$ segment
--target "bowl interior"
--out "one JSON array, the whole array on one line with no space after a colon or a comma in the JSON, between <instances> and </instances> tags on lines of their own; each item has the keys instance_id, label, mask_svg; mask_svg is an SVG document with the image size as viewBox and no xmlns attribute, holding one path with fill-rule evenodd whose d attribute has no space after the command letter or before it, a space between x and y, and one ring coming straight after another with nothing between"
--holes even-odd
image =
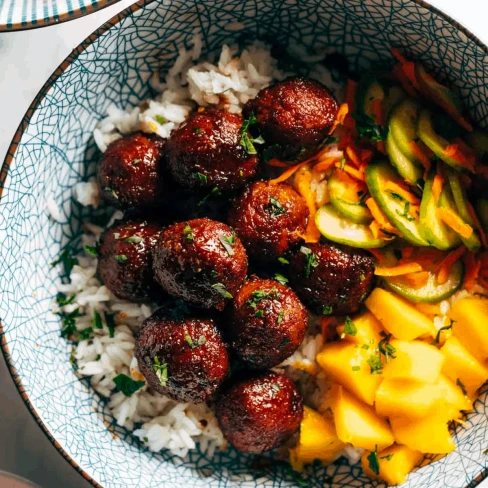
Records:
<instances>
[{"instance_id":1,"label":"bowl interior","mask_svg":"<svg viewBox=\"0 0 488 488\"><path fill-rule=\"evenodd\" d=\"M100 399L92 394L86 381L79 381L69 364L70 346L60 336L59 318L50 312L58 274L50 265L64 245L76 242L84 209L71 198L74 183L93 175L97 151L92 136L93 130L111 103L124 108L138 103L151 95L147 80L155 70L165 72L176 58L178 45L189 45L194 33L202 34L205 54L219 50L223 43L243 42L258 38L286 47L291 42L299 43L311 51L332 48L346 55L354 70L359 71L377 63L391 62L389 47L400 46L410 55L425 62L435 73L449 79L456 88L476 121L485 125L488 117L488 106L484 102L488 73L486 48L432 9L417 1L395 0L342 0L239 0L194 2L176 0L137 5L114 19L83 44L61 67L36 98L16 136L1 174L0 253L2 344L14 376L39 419L61 449L84 471L86 476L106 487L257 486L275 487L298 485L283 464L259 462L230 450L209 460L197 450L183 461L166 453L154 454L146 450L125 430L117 427ZM466 427L455 432L457 451L413 473L405 486L432 488L474 486L486 468L487 460L483 452L488 446L487 396L483 394L468 417ZM340 462L326 468L313 466L309 486L360 487L381 486L364 478L359 467ZM46 202L53 198L62 212L61 222L52 222L46 211Z\"/></svg>"}]
</instances>

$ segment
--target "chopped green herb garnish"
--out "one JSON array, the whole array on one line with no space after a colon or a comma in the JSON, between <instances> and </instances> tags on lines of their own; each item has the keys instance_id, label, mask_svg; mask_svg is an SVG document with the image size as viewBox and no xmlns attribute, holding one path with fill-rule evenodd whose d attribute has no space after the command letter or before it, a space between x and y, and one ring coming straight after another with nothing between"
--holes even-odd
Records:
<instances>
[{"instance_id":1,"label":"chopped green herb garnish","mask_svg":"<svg viewBox=\"0 0 488 488\"><path fill-rule=\"evenodd\" d=\"M394 192L390 192L390 194L393 198L398 200L401 201L405 201L404 197L400 195L399 194Z\"/></svg>"},{"instance_id":2,"label":"chopped green herb garnish","mask_svg":"<svg viewBox=\"0 0 488 488\"><path fill-rule=\"evenodd\" d=\"M222 283L217 283L213 285L212 284L212 288L216 290L217 292L221 294L223 298L233 298L232 294L227 291L225 287Z\"/></svg>"},{"instance_id":3,"label":"chopped green herb garnish","mask_svg":"<svg viewBox=\"0 0 488 488\"><path fill-rule=\"evenodd\" d=\"M380 467L379 463L377 445L375 449L375 450L370 453L367 457L368 463L369 461L369 466L371 470L374 474L379 475L380 471Z\"/></svg>"},{"instance_id":4,"label":"chopped green herb garnish","mask_svg":"<svg viewBox=\"0 0 488 488\"><path fill-rule=\"evenodd\" d=\"M379 342L378 347L379 355L383 354L387 363L388 363L390 359L394 359L396 358L395 354L396 350L389 342L392 336L391 334L387 334L384 332L379 333L383 339Z\"/></svg>"},{"instance_id":5,"label":"chopped green herb garnish","mask_svg":"<svg viewBox=\"0 0 488 488\"><path fill-rule=\"evenodd\" d=\"M287 213L287 211L283 206L276 198L272 197L270 197L269 208L270 208L272 217L277 217L279 216Z\"/></svg>"},{"instance_id":6,"label":"chopped green herb garnish","mask_svg":"<svg viewBox=\"0 0 488 488\"><path fill-rule=\"evenodd\" d=\"M203 132L203 130L199 127L195 127L193 130L194 133L198 134L202 134Z\"/></svg>"},{"instance_id":7,"label":"chopped green herb garnish","mask_svg":"<svg viewBox=\"0 0 488 488\"><path fill-rule=\"evenodd\" d=\"M74 346L72 346L70 355L69 360L70 363L74 370L77 371L78 369L78 367L76 357L77 348Z\"/></svg>"},{"instance_id":8,"label":"chopped green herb garnish","mask_svg":"<svg viewBox=\"0 0 488 488\"><path fill-rule=\"evenodd\" d=\"M201 206L211 197L215 196L219 196L222 194L219 188L215 187L212 190L197 203L197 206Z\"/></svg>"},{"instance_id":9,"label":"chopped green herb garnish","mask_svg":"<svg viewBox=\"0 0 488 488\"><path fill-rule=\"evenodd\" d=\"M118 196L116 192L111 188L109 187L105 187L104 190L105 192L110 194L113 198L118 200Z\"/></svg>"},{"instance_id":10,"label":"chopped green herb garnish","mask_svg":"<svg viewBox=\"0 0 488 488\"><path fill-rule=\"evenodd\" d=\"M364 113L360 112L356 112L351 115L356 120L356 130L357 130L359 139L367 138L374 142L387 140L386 139L388 132L388 127L386 126L377 125L372 117Z\"/></svg>"},{"instance_id":11,"label":"chopped green herb garnish","mask_svg":"<svg viewBox=\"0 0 488 488\"><path fill-rule=\"evenodd\" d=\"M367 344L363 344L361 347L362 349L369 350L369 347L371 347Z\"/></svg>"},{"instance_id":12,"label":"chopped green herb garnish","mask_svg":"<svg viewBox=\"0 0 488 488\"><path fill-rule=\"evenodd\" d=\"M192 173L192 177L195 179L197 179L203 183L203 184L207 184L208 178L207 180L207 176L201 173L197 172L196 173Z\"/></svg>"},{"instance_id":13,"label":"chopped green herb garnish","mask_svg":"<svg viewBox=\"0 0 488 488\"><path fill-rule=\"evenodd\" d=\"M380 457L379 459L386 459L384 460L389 461L393 458L394 454L392 453L390 454L389 454L385 456Z\"/></svg>"},{"instance_id":14,"label":"chopped green herb garnish","mask_svg":"<svg viewBox=\"0 0 488 488\"><path fill-rule=\"evenodd\" d=\"M92 324L93 328L100 329L104 328L103 327L103 323L99 312L95 310L93 320L92 319Z\"/></svg>"},{"instance_id":15,"label":"chopped green herb garnish","mask_svg":"<svg viewBox=\"0 0 488 488\"><path fill-rule=\"evenodd\" d=\"M351 320L349 316L346 316L345 323L345 328L344 330L345 334L352 336L356 336L357 332L357 329L353 321Z\"/></svg>"},{"instance_id":16,"label":"chopped green herb garnish","mask_svg":"<svg viewBox=\"0 0 488 488\"><path fill-rule=\"evenodd\" d=\"M410 202L406 201L405 204L404 208L403 213L402 213L397 210L396 209L396 213L401 217L403 217L408 220L406 221L410 221L410 222L415 220L415 218L411 217L410 214Z\"/></svg>"},{"instance_id":17,"label":"chopped green herb garnish","mask_svg":"<svg viewBox=\"0 0 488 488\"><path fill-rule=\"evenodd\" d=\"M310 249L304 246L303 245L300 249L300 251L306 256L306 260L305 273L306 277L309 277L311 273L311 269L316 267L318 266L318 262L317 257Z\"/></svg>"},{"instance_id":18,"label":"chopped green herb garnish","mask_svg":"<svg viewBox=\"0 0 488 488\"><path fill-rule=\"evenodd\" d=\"M278 346L278 350L279 349L283 347L289 343L290 341L290 339L286 338L284 338L280 343Z\"/></svg>"},{"instance_id":19,"label":"chopped green herb garnish","mask_svg":"<svg viewBox=\"0 0 488 488\"><path fill-rule=\"evenodd\" d=\"M275 144L268 147L263 150L263 158L265 162L269 161L275 158L279 155L281 148L280 144Z\"/></svg>"},{"instance_id":20,"label":"chopped green herb garnish","mask_svg":"<svg viewBox=\"0 0 488 488\"><path fill-rule=\"evenodd\" d=\"M163 125L167 123L168 121L164 117L160 115L156 115L155 118L155 120L159 123L157 124Z\"/></svg>"},{"instance_id":21,"label":"chopped green herb garnish","mask_svg":"<svg viewBox=\"0 0 488 488\"><path fill-rule=\"evenodd\" d=\"M433 342L432 341L432 345L438 345L440 341L440 338L441 332L448 330L451 330L453 327L453 323L456 322L451 319L451 321L450 325L442 327L439 329Z\"/></svg>"},{"instance_id":22,"label":"chopped green herb garnish","mask_svg":"<svg viewBox=\"0 0 488 488\"><path fill-rule=\"evenodd\" d=\"M272 384L271 387L272 390L276 392L279 392L281 390L281 386L277 384Z\"/></svg>"},{"instance_id":23,"label":"chopped green herb garnish","mask_svg":"<svg viewBox=\"0 0 488 488\"><path fill-rule=\"evenodd\" d=\"M92 327L88 327L78 332L79 338L79 340L86 340L91 338L91 333L93 332L93 328Z\"/></svg>"},{"instance_id":24,"label":"chopped green herb garnish","mask_svg":"<svg viewBox=\"0 0 488 488\"><path fill-rule=\"evenodd\" d=\"M186 239L189 240L193 241L194 239L193 231L191 227L187 221L184 226L183 234Z\"/></svg>"},{"instance_id":25,"label":"chopped green herb garnish","mask_svg":"<svg viewBox=\"0 0 488 488\"><path fill-rule=\"evenodd\" d=\"M163 387L165 387L167 383L168 379L168 365L165 363L161 364L158 357L156 355L153 359L153 363L152 367L159 381L159 384Z\"/></svg>"},{"instance_id":26,"label":"chopped green herb garnish","mask_svg":"<svg viewBox=\"0 0 488 488\"><path fill-rule=\"evenodd\" d=\"M352 366L352 371L353 371L355 372L360 370L361 369L360 366Z\"/></svg>"},{"instance_id":27,"label":"chopped green herb garnish","mask_svg":"<svg viewBox=\"0 0 488 488\"><path fill-rule=\"evenodd\" d=\"M119 374L112 380L115 384L116 390L123 393L127 397L129 397L138 390L145 385L145 381L135 381L130 377L124 374Z\"/></svg>"},{"instance_id":28,"label":"chopped green herb garnish","mask_svg":"<svg viewBox=\"0 0 488 488\"><path fill-rule=\"evenodd\" d=\"M342 158L340 162L340 170L343 171L345 167L346 163L346 159L344 158Z\"/></svg>"},{"instance_id":29,"label":"chopped green herb garnish","mask_svg":"<svg viewBox=\"0 0 488 488\"><path fill-rule=\"evenodd\" d=\"M253 144L262 144L266 141L260 136L255 138L250 134L249 129L254 125L258 124L257 118L252 113L249 118L244 120L240 130L241 135L240 144L248 154L257 154L257 151Z\"/></svg>"},{"instance_id":30,"label":"chopped green herb garnish","mask_svg":"<svg viewBox=\"0 0 488 488\"><path fill-rule=\"evenodd\" d=\"M233 256L235 252L233 248L236 242L236 235L234 231L230 236L221 235L220 234L219 239L222 245L227 252L230 256Z\"/></svg>"},{"instance_id":31,"label":"chopped green herb garnish","mask_svg":"<svg viewBox=\"0 0 488 488\"><path fill-rule=\"evenodd\" d=\"M278 325L282 323L285 313L282 309L279 314L277 320ZM282 346L281 342L279 347L283 347ZM284 340L286 340L285 338ZM288 341L289 343L289 340Z\"/></svg>"},{"instance_id":32,"label":"chopped green herb garnish","mask_svg":"<svg viewBox=\"0 0 488 488\"><path fill-rule=\"evenodd\" d=\"M105 318L107 326L109 330L109 335L112 339L114 337L115 331L115 314L105 314Z\"/></svg>"},{"instance_id":33,"label":"chopped green herb garnish","mask_svg":"<svg viewBox=\"0 0 488 488\"><path fill-rule=\"evenodd\" d=\"M268 298L275 299L279 299L279 294L277 289L274 286L270 291L256 290L251 293L251 298L246 301L249 306L255 310L256 310L258 303L262 300Z\"/></svg>"},{"instance_id":34,"label":"chopped green herb garnish","mask_svg":"<svg viewBox=\"0 0 488 488\"><path fill-rule=\"evenodd\" d=\"M76 296L75 294L70 295L68 299L65 294L61 293L58 293L56 299L56 303L61 307L71 304L75 300Z\"/></svg>"},{"instance_id":35,"label":"chopped green herb garnish","mask_svg":"<svg viewBox=\"0 0 488 488\"><path fill-rule=\"evenodd\" d=\"M275 280L284 285L286 285L288 282L289 281L288 278L283 275L279 273L275 273L274 278Z\"/></svg>"},{"instance_id":36,"label":"chopped green herb garnish","mask_svg":"<svg viewBox=\"0 0 488 488\"><path fill-rule=\"evenodd\" d=\"M117 262L122 263L126 262L128 259L127 255L123 254L119 254L121 255L114 255L114 258Z\"/></svg>"},{"instance_id":37,"label":"chopped green herb garnish","mask_svg":"<svg viewBox=\"0 0 488 488\"><path fill-rule=\"evenodd\" d=\"M72 257L71 251L71 247L69 246L59 255L61 256L51 263L51 266L54 266L62 262L64 266L65 275L69 276L74 266L74 265L78 265L78 259Z\"/></svg>"},{"instance_id":38,"label":"chopped green herb garnish","mask_svg":"<svg viewBox=\"0 0 488 488\"><path fill-rule=\"evenodd\" d=\"M132 165L136 167L141 163L141 159L134 159L136 160L132 161Z\"/></svg>"},{"instance_id":39,"label":"chopped green herb garnish","mask_svg":"<svg viewBox=\"0 0 488 488\"><path fill-rule=\"evenodd\" d=\"M324 306L323 305L322 314L325 315L329 315L333 314L333 307L331 306L326 306L328 305Z\"/></svg>"},{"instance_id":40,"label":"chopped green herb garnish","mask_svg":"<svg viewBox=\"0 0 488 488\"><path fill-rule=\"evenodd\" d=\"M264 311L262 310L257 310L254 315L259 318L265 317L264 316Z\"/></svg>"},{"instance_id":41,"label":"chopped green herb garnish","mask_svg":"<svg viewBox=\"0 0 488 488\"><path fill-rule=\"evenodd\" d=\"M82 316L79 311L79 307L73 311L69 313L65 313L63 312L59 313L62 319L61 337L68 339L75 335L77 333L76 324L76 319Z\"/></svg>"},{"instance_id":42,"label":"chopped green herb garnish","mask_svg":"<svg viewBox=\"0 0 488 488\"><path fill-rule=\"evenodd\" d=\"M458 378L457 377L456 383L461 389L464 395L467 396L467 391L465 386L463 382Z\"/></svg>"},{"instance_id":43,"label":"chopped green herb garnish","mask_svg":"<svg viewBox=\"0 0 488 488\"><path fill-rule=\"evenodd\" d=\"M205 344L206 340L205 336L201 335L197 341L193 341L190 335L185 328L184 335L186 341L192 349L200 346L204 344Z\"/></svg>"},{"instance_id":44,"label":"chopped green herb garnish","mask_svg":"<svg viewBox=\"0 0 488 488\"><path fill-rule=\"evenodd\" d=\"M383 364L380 357L377 354L373 354L368 358L367 362L370 367L370 373L373 375L377 375L382 374Z\"/></svg>"},{"instance_id":45,"label":"chopped green herb garnish","mask_svg":"<svg viewBox=\"0 0 488 488\"><path fill-rule=\"evenodd\" d=\"M287 265L290 264L289 260L287 260L287 259L283 257L279 257L278 260L281 264Z\"/></svg>"},{"instance_id":46,"label":"chopped green herb garnish","mask_svg":"<svg viewBox=\"0 0 488 488\"><path fill-rule=\"evenodd\" d=\"M366 277L364 273L361 273L360 276L360 280L363 281L367 278Z\"/></svg>"},{"instance_id":47,"label":"chopped green herb garnish","mask_svg":"<svg viewBox=\"0 0 488 488\"><path fill-rule=\"evenodd\" d=\"M135 235L124 239L124 242L129 243L133 243L137 244L143 241L143 238L139 236Z\"/></svg>"},{"instance_id":48,"label":"chopped green herb garnish","mask_svg":"<svg viewBox=\"0 0 488 488\"><path fill-rule=\"evenodd\" d=\"M148 437L143 437L143 442L147 442L146 443L148 442Z\"/></svg>"},{"instance_id":49,"label":"chopped green herb garnish","mask_svg":"<svg viewBox=\"0 0 488 488\"><path fill-rule=\"evenodd\" d=\"M98 251L96 247L87 245L85 247L85 251L89 254L93 256L98 256Z\"/></svg>"}]
</instances>

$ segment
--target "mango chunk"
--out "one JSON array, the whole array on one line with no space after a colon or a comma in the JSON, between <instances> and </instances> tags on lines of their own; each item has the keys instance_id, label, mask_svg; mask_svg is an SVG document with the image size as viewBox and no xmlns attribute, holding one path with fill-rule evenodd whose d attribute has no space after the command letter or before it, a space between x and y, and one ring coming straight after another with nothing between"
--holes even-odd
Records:
<instances>
[{"instance_id":1,"label":"mango chunk","mask_svg":"<svg viewBox=\"0 0 488 488\"><path fill-rule=\"evenodd\" d=\"M318 355L317 353L316 359L318 363L331 378L345 387L361 400L370 405L374 403L376 391L382 379L380 375L372 375L370 365L366 362L373 352L372 347L367 350L347 341L327 343Z\"/></svg>"},{"instance_id":2,"label":"mango chunk","mask_svg":"<svg viewBox=\"0 0 488 488\"><path fill-rule=\"evenodd\" d=\"M473 297L466 297L455 302L448 314L449 318L455 321L453 325L453 334L457 337L465 347L478 361L483 362L488 358L488 336L487 332L488 314L488 300L483 298Z\"/></svg>"},{"instance_id":3,"label":"mango chunk","mask_svg":"<svg viewBox=\"0 0 488 488\"><path fill-rule=\"evenodd\" d=\"M332 402L331 406L333 414L338 438L345 443L349 443L356 447L373 450L377 447L381 450L393 444L394 438L387 421L377 416L373 408L363 403L349 393L342 386L336 385L331 389Z\"/></svg>"},{"instance_id":4,"label":"mango chunk","mask_svg":"<svg viewBox=\"0 0 488 488\"><path fill-rule=\"evenodd\" d=\"M452 452L456 447L448 429L448 421L450 420L444 412L440 411L436 415L432 415L418 419L409 419L404 417L390 418L390 423L396 442L417 450L423 453L444 454Z\"/></svg>"},{"instance_id":5,"label":"mango chunk","mask_svg":"<svg viewBox=\"0 0 488 488\"><path fill-rule=\"evenodd\" d=\"M402 378L385 379L377 391L375 404L376 412L381 416L399 416L411 418L415 418L424 417L430 414L436 407L441 398L442 391L438 384L430 384Z\"/></svg>"},{"instance_id":6,"label":"mango chunk","mask_svg":"<svg viewBox=\"0 0 488 488\"><path fill-rule=\"evenodd\" d=\"M446 409L449 419L456 420L461 417L461 411L468 411L472 409L472 401L465 395L464 395L460 387L454 383L445 376L442 373L438 381L438 387L440 388L441 392L442 401Z\"/></svg>"},{"instance_id":7,"label":"mango chunk","mask_svg":"<svg viewBox=\"0 0 488 488\"><path fill-rule=\"evenodd\" d=\"M442 371L448 378L458 385L459 390L462 384L466 390L467 395L471 398L475 397L477 391L488 379L488 368L477 360L474 356L470 354L466 348L456 336L451 336L440 350L445 359Z\"/></svg>"},{"instance_id":8,"label":"mango chunk","mask_svg":"<svg viewBox=\"0 0 488 488\"><path fill-rule=\"evenodd\" d=\"M375 316L382 324L384 328L396 338L409 341L425 335L434 336L435 332L432 320L422 313L413 305L404 299L395 294L380 288L375 288L366 300L365 305Z\"/></svg>"},{"instance_id":9,"label":"mango chunk","mask_svg":"<svg viewBox=\"0 0 488 488\"><path fill-rule=\"evenodd\" d=\"M333 421L324 417L316 411L305 406L304 409L304 416L300 426L300 434L298 446L290 450L290 459L293 469L301 472L304 464L313 462L316 458L326 464L333 461L340 451L344 449L345 445L337 436L335 426Z\"/></svg>"},{"instance_id":10,"label":"mango chunk","mask_svg":"<svg viewBox=\"0 0 488 488\"><path fill-rule=\"evenodd\" d=\"M355 335L345 334L345 325L343 324L337 327L337 333L344 340L361 346L365 344L369 345L378 344L382 339L380 333L384 330L381 324L371 312L368 311L363 314L352 318L353 323L357 331Z\"/></svg>"},{"instance_id":11,"label":"mango chunk","mask_svg":"<svg viewBox=\"0 0 488 488\"><path fill-rule=\"evenodd\" d=\"M428 383L435 383L439 378L444 361L444 357L436 347L421 341L411 341L391 340L390 343L395 350L395 358L390 359L390 361L384 365L383 376L386 378L403 378Z\"/></svg>"},{"instance_id":12,"label":"mango chunk","mask_svg":"<svg viewBox=\"0 0 488 488\"><path fill-rule=\"evenodd\" d=\"M366 451L361 458L362 467L366 475L373 479L385 481L388 485L392 486L401 484L405 482L409 473L423 460L423 454L404 445L395 444L377 453L379 468L379 474L374 473L371 468L368 458L371 452Z\"/></svg>"}]
</instances>

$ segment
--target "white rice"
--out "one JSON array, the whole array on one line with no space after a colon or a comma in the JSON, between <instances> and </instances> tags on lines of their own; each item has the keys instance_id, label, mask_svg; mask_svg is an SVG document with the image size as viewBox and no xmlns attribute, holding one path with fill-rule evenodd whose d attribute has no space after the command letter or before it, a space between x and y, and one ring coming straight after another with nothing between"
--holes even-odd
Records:
<instances>
[{"instance_id":1,"label":"white rice","mask_svg":"<svg viewBox=\"0 0 488 488\"><path fill-rule=\"evenodd\" d=\"M98 394L108 399L108 406L118 425L126 427L152 451L170 450L172 454L183 457L198 444L201 451L211 457L216 450L224 450L227 445L213 413L205 404L181 404L150 391L144 386L129 397L115 391L114 377L122 373L138 381L144 380L133 354L135 332L142 322L155 311L155 306L135 304L116 298L96 277L96 258L85 252L77 256L79 263L71 270L69 283L59 284L58 291L68 296L76 295L74 302L62 308L67 314L78 309L82 316L76 320L77 331L93 327L91 338L79 342L73 354L80 375L91 377L91 385ZM114 106L109 107L107 114L94 131L94 139L102 153L112 141L126 134L139 130L156 133L166 139L196 106L220 105L233 112L239 113L243 105L261 89L290 74L280 71L268 48L258 41L245 49L236 58L237 48L224 45L217 63L198 62L202 47L201 38L195 37L191 51L180 48L178 57L163 82L156 74L150 79L151 86L160 93L156 98L131 109L124 110ZM314 360L323 343L315 320L311 320L310 331L300 348L277 369L293 377L304 395L306 404L319 409L328 389L327 380ZM99 190L95 179L77 183L73 189L73 196L81 205L97 207L99 203ZM329 72L317 63L318 58L312 56L310 75L324 82L337 93L340 87L333 83ZM83 222L82 246L95 246L102 228L89 222ZM61 219L61 214L53 199L47 199L46 208L55 220ZM343 453L351 460L357 462L362 451L350 447ZM111 338L106 318L115 315L115 336ZM103 320L103 329L96 329L92 323L96 311ZM122 216L122 212L115 212L109 224ZM300 57L307 60L303 52L296 48ZM53 312L60 312L59 307L54 305ZM308 374L304 368L317 374Z\"/></svg>"}]
</instances>

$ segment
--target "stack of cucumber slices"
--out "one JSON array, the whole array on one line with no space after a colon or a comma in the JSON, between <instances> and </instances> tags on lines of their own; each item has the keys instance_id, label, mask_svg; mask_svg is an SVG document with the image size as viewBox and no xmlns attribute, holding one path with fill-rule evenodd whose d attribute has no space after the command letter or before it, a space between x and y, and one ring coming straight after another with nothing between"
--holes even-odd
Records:
<instances>
[{"instance_id":1,"label":"stack of cucumber slices","mask_svg":"<svg viewBox=\"0 0 488 488\"><path fill-rule=\"evenodd\" d=\"M475 204L476 214L470 203L463 182L474 169L474 164L455 152L459 144L466 144L474 151L477 160L488 159L488 135L478 130L469 130L469 124L460 115L455 123L449 116L462 113L460 100L449 88L436 82L420 65L416 65L415 72L419 87L436 103L430 105L407 95L405 91L386 77L368 75L359 81L356 91L354 118L358 121L368 119L375 123L374 103L380 103L385 119L382 136L383 146L386 156L379 153L365 168L365 182L355 182L340 168L336 168L327 181L330 201L316 212L316 225L324 237L331 241L359 248L370 249L388 246L385 250L399 248L405 245L449 251L463 244L470 251L477 252L483 245L478 229L479 223L488 230L488 198L480 198ZM387 286L408 299L421 302L435 302L450 296L463 284L464 266L460 261L451 267L447 281L439 285L433 265L429 270L429 277L423 286L415 288L402 276L385 278ZM374 219L367 199L373 199L374 203L396 232L392 234L373 232L371 225ZM447 225L446 214L450 219Z\"/></svg>"}]
</instances>

